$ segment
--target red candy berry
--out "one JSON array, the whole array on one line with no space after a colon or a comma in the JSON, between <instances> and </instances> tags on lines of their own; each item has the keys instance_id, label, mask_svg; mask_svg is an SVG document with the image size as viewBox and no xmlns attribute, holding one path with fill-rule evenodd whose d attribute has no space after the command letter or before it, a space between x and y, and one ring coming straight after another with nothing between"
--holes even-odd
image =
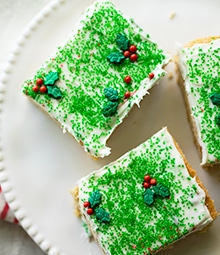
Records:
<instances>
[{"instance_id":1,"label":"red candy berry","mask_svg":"<svg viewBox=\"0 0 220 255\"><path fill-rule=\"evenodd\" d=\"M88 208L87 210L87 214L92 215L93 213L93 209L92 208Z\"/></svg>"},{"instance_id":2,"label":"red candy berry","mask_svg":"<svg viewBox=\"0 0 220 255\"><path fill-rule=\"evenodd\" d=\"M130 97L131 95L131 94L128 90L126 93L125 91L124 98L126 99Z\"/></svg>"},{"instance_id":3,"label":"red candy berry","mask_svg":"<svg viewBox=\"0 0 220 255\"><path fill-rule=\"evenodd\" d=\"M131 53L130 60L130 61L134 62L137 61L138 56L136 55L138 54L133 53L132 55Z\"/></svg>"},{"instance_id":4,"label":"red candy berry","mask_svg":"<svg viewBox=\"0 0 220 255\"><path fill-rule=\"evenodd\" d=\"M144 178L145 183L146 182L150 182L151 178L150 175L145 175Z\"/></svg>"},{"instance_id":5,"label":"red candy berry","mask_svg":"<svg viewBox=\"0 0 220 255\"><path fill-rule=\"evenodd\" d=\"M131 54L130 51L126 50L127 51L124 51L123 55L125 56L123 57L129 58Z\"/></svg>"},{"instance_id":6,"label":"red candy berry","mask_svg":"<svg viewBox=\"0 0 220 255\"><path fill-rule=\"evenodd\" d=\"M83 205L86 209L86 207L90 207L90 202L86 201L86 203L85 201Z\"/></svg>"},{"instance_id":7,"label":"red candy berry","mask_svg":"<svg viewBox=\"0 0 220 255\"><path fill-rule=\"evenodd\" d=\"M43 83L44 82L42 78L38 78L36 81L36 84L39 86L41 86Z\"/></svg>"},{"instance_id":8,"label":"red candy berry","mask_svg":"<svg viewBox=\"0 0 220 255\"><path fill-rule=\"evenodd\" d=\"M143 185L144 188L146 189L150 187L152 185L148 182L144 182Z\"/></svg>"},{"instance_id":9,"label":"red candy berry","mask_svg":"<svg viewBox=\"0 0 220 255\"><path fill-rule=\"evenodd\" d=\"M135 53L137 51L137 47L134 45L130 45L129 50L130 52Z\"/></svg>"},{"instance_id":10,"label":"red candy berry","mask_svg":"<svg viewBox=\"0 0 220 255\"><path fill-rule=\"evenodd\" d=\"M150 186L154 186L158 183L157 182L155 178L150 178L152 177L148 174L144 176L144 178L143 187L146 188L146 189L152 187Z\"/></svg>"},{"instance_id":11,"label":"red candy berry","mask_svg":"<svg viewBox=\"0 0 220 255\"><path fill-rule=\"evenodd\" d=\"M38 92L39 88L37 85L34 85L32 88L33 92Z\"/></svg>"},{"instance_id":12,"label":"red candy berry","mask_svg":"<svg viewBox=\"0 0 220 255\"><path fill-rule=\"evenodd\" d=\"M154 73L149 73L149 75L148 75L150 80L154 78Z\"/></svg>"},{"instance_id":13,"label":"red candy berry","mask_svg":"<svg viewBox=\"0 0 220 255\"><path fill-rule=\"evenodd\" d=\"M43 84L40 88L40 92L42 93L46 93L47 89L48 88L44 85Z\"/></svg>"},{"instance_id":14,"label":"red candy berry","mask_svg":"<svg viewBox=\"0 0 220 255\"><path fill-rule=\"evenodd\" d=\"M130 76L126 76L124 79L124 82L128 84L131 83L132 80Z\"/></svg>"},{"instance_id":15,"label":"red candy berry","mask_svg":"<svg viewBox=\"0 0 220 255\"><path fill-rule=\"evenodd\" d=\"M152 178L150 181L151 186L152 185L156 185L157 184L156 179Z\"/></svg>"}]
</instances>

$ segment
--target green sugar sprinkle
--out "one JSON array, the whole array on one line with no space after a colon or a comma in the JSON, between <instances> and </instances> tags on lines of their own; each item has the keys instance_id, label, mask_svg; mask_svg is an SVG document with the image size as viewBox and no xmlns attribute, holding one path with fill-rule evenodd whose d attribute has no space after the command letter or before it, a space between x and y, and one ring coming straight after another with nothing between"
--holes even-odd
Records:
<instances>
[{"instance_id":1,"label":"green sugar sprinkle","mask_svg":"<svg viewBox=\"0 0 220 255\"><path fill-rule=\"evenodd\" d=\"M97 234L101 233L103 238L101 242L104 247L109 250L111 254L127 254L131 255L150 254L155 251L172 243L190 232L195 224L194 217L187 217L184 211L189 209L193 212L196 208L190 200L197 196L197 188L193 183L193 179L182 174L182 179L178 178L180 177L184 167L181 155L174 157L173 147L169 146L169 139L164 145L163 133L156 137L154 136L144 144L138 152L132 151L123 158L113 165L104 167L105 171L103 175L98 174L94 174L88 179L83 180L80 192L84 193L85 199L90 196L90 192L98 188L102 194L102 206L111 216L111 221L107 224L102 224L96 219L95 215L90 218L97 226ZM164 198L157 195L153 204L149 205L145 204L144 198L143 177L147 174L154 177L158 183L169 189L169 194L164 194L164 197L169 196L169 198ZM203 212L195 212L196 217L203 218Z\"/></svg>"},{"instance_id":2,"label":"green sugar sprinkle","mask_svg":"<svg viewBox=\"0 0 220 255\"><path fill-rule=\"evenodd\" d=\"M104 148L103 140L109 135L114 127L121 123L122 117L115 112L106 118L102 113L103 107L108 103L103 92L105 88L110 87L118 91L119 96L124 100L123 97L128 88L127 84L124 82L124 78L128 75L132 77L132 84L129 85L129 89L132 93L138 90L142 81L147 78L149 73L153 71L159 65L163 65L166 57L164 53L155 43L151 42L148 38L144 38L140 29L122 16L120 12L115 9L112 3L108 2L97 3L97 7L92 14L88 12L86 13L87 17L81 21L81 26L69 41L63 46L58 47L57 51L53 58L46 61L42 67L36 73L33 79L27 80L23 86L23 92L44 107L48 112L53 113L58 121L64 124L71 120L72 126L72 132L78 140L84 137L84 145L87 150L93 150L97 157L99 150ZM48 95L36 94L31 90L37 78L46 76L49 71L59 73L59 78L55 83L60 89L62 93L62 97L59 101L48 98ZM117 43L124 48L117 35L123 35L129 38L129 42L136 45L138 53L138 60L134 63L127 58L118 64L110 63L107 58L111 52L120 52ZM128 112L136 99L136 96L129 97ZM99 129L103 131L99 134L95 135Z\"/></svg>"}]
</instances>

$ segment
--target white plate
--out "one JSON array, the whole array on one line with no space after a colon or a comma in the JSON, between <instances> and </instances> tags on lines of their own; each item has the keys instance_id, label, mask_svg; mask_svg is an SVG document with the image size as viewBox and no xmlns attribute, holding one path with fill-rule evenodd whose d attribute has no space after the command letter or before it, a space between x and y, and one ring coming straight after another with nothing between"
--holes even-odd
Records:
<instances>
[{"instance_id":1,"label":"white plate","mask_svg":"<svg viewBox=\"0 0 220 255\"><path fill-rule=\"evenodd\" d=\"M151 91L151 95L145 97L141 104L141 109L134 108L121 126L118 127L109 142L109 146L112 147L112 154L104 160L93 161L70 136L62 133L61 129L47 116L33 105L20 91L21 85L25 79L29 78L41 64L68 36L85 8L93 2L92 0L79 1L75 0L58 0L53 2L48 6L34 19L21 36L16 47L10 56L1 80L2 101L1 130L1 138L2 158L0 168L0 179L7 199L23 227L41 248L49 254L64 254L68 255L87 254L102 254L95 244L82 239L83 231L80 220L74 216L73 211L72 201L69 191L74 185L77 179L113 160L145 140L162 127L167 126L183 150L192 166L197 169L198 173L216 202L217 209L220 210L220 202L219 198L220 190L219 178L220 178L219 166L207 171L200 167L198 153L194 145L191 131L187 119L183 100L175 76L171 79L169 74L175 73L172 63L168 67L168 75L155 87ZM166 50L174 53L175 41L185 43L196 38L219 34L220 18L219 14L220 4L219 0L213 1L204 0L200 1L187 0L183 1L160 0L150 1L142 0L130 1L114 0L119 8L127 15L134 18L138 24L144 28L146 32ZM160 254L178 255L192 254L196 255L219 254L220 248L220 218L203 234L194 234L177 243L174 249L161 252ZM175 18L169 19L171 14L175 14Z\"/></svg>"}]
</instances>

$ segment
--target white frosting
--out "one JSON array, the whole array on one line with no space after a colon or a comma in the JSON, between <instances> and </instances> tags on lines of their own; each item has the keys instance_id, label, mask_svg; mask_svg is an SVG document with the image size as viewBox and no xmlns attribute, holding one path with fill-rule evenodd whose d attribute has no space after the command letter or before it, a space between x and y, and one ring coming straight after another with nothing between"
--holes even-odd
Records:
<instances>
[{"instance_id":1,"label":"white frosting","mask_svg":"<svg viewBox=\"0 0 220 255\"><path fill-rule=\"evenodd\" d=\"M191 112L191 116L195 124L196 130L198 137L198 142L201 147L202 155L201 166L211 162L215 162L216 159L212 152L208 152L207 146L208 142L205 141L205 137L201 130L204 129L215 128L212 126L210 126L210 122L215 123L215 114L212 115L209 123L203 120L203 114L200 110L205 107L203 103L198 103L200 98L199 94L192 90L203 86L204 82L201 80L201 76L198 75L196 76L197 82L191 82L189 78L189 60L194 62L201 56L201 52L206 54L206 56L211 58L215 50L220 48L220 38L207 44L197 44L192 47L188 48L183 48L179 46L178 51L180 66L180 68L184 82L185 89ZM204 71L208 76L211 72L213 77L219 77L219 67L207 66L207 62L198 62L198 64L203 66ZM210 99L209 108L211 109L215 108ZM210 84L209 92L212 93L212 84Z\"/></svg>"}]
</instances>

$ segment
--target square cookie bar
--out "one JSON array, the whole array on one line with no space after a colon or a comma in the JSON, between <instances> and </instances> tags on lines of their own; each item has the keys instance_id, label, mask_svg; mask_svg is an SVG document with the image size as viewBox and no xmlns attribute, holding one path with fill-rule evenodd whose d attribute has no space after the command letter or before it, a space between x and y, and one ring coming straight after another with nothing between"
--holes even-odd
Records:
<instances>
[{"instance_id":1,"label":"square cookie bar","mask_svg":"<svg viewBox=\"0 0 220 255\"><path fill-rule=\"evenodd\" d=\"M85 151L97 158L109 155L111 150L107 147L106 143L112 133L128 114L134 104L139 104L144 95L148 94L148 90L159 81L159 79L166 73L163 69L164 65L168 62L168 57L160 47L131 19L125 16L109 1L97 1L85 11L77 27L67 42L63 45L57 48L56 52L38 69L33 77L24 82L22 89L23 93L35 102L54 119L57 121L64 131L68 131L84 148Z\"/></svg>"},{"instance_id":2,"label":"square cookie bar","mask_svg":"<svg viewBox=\"0 0 220 255\"><path fill-rule=\"evenodd\" d=\"M148 140L134 149L130 151L114 162L98 170L79 180L72 193L76 203L76 209L82 220L86 225L105 255L124 254L132 254L136 255L145 254L153 254L163 249L189 234L202 229L212 222L217 217L217 213L214 204L196 173L187 162L179 147L165 127Z\"/></svg>"},{"instance_id":3,"label":"square cookie bar","mask_svg":"<svg viewBox=\"0 0 220 255\"><path fill-rule=\"evenodd\" d=\"M194 134L196 144L201 154L201 165L206 166L214 165L220 163L220 73L219 69L220 57L220 37L210 37L196 40L183 47L179 48L178 53L179 79L179 83L182 89L187 107L188 114Z\"/></svg>"}]
</instances>

